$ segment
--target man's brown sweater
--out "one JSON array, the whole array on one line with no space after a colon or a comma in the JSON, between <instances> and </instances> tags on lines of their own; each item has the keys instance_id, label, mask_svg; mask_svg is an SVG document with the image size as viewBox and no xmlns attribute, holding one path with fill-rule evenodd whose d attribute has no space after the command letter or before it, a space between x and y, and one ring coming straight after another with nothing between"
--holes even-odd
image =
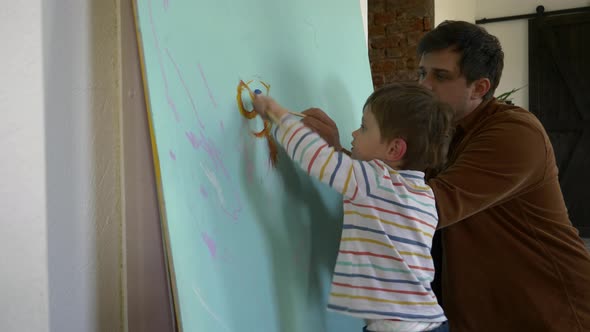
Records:
<instances>
[{"instance_id":1,"label":"man's brown sweater","mask_svg":"<svg viewBox=\"0 0 590 332\"><path fill-rule=\"evenodd\" d=\"M552 331L561 332L590 331L590 255L569 219L558 181L558 172L552 146L543 127L535 116L526 110L491 100L484 103L459 123L451 148L447 168L428 181L436 196L444 252L443 271L443 291L444 307L452 332L481 331Z\"/></svg>"}]
</instances>

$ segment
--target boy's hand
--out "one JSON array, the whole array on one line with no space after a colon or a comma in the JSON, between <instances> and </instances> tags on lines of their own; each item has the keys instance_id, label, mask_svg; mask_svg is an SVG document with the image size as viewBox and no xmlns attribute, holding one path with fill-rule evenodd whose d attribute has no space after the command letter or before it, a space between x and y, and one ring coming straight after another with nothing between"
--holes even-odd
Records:
<instances>
[{"instance_id":1,"label":"boy's hand","mask_svg":"<svg viewBox=\"0 0 590 332\"><path fill-rule=\"evenodd\" d=\"M252 102L255 111L263 117L267 117L279 119L289 112L276 102L273 98L259 94L256 94Z\"/></svg>"},{"instance_id":2,"label":"boy's hand","mask_svg":"<svg viewBox=\"0 0 590 332\"><path fill-rule=\"evenodd\" d=\"M302 120L305 125L312 130L322 137L325 141L337 151L343 150L339 139L339 132L337 126L333 120L324 112L318 108L311 108L302 112L302 113L306 115Z\"/></svg>"}]
</instances>

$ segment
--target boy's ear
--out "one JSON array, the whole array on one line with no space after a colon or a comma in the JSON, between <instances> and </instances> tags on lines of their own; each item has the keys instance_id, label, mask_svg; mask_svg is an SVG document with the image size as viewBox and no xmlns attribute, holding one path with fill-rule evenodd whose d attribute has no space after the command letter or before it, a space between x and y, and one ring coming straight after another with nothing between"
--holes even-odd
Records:
<instances>
[{"instance_id":1,"label":"boy's ear","mask_svg":"<svg viewBox=\"0 0 590 332\"><path fill-rule=\"evenodd\" d=\"M482 78L477 80L472 84L476 85L473 87L475 87L471 96L475 99L483 98L491 88L491 83L489 79L487 78Z\"/></svg>"},{"instance_id":2,"label":"boy's ear","mask_svg":"<svg viewBox=\"0 0 590 332\"><path fill-rule=\"evenodd\" d=\"M401 138L395 138L388 144L387 155L387 159L390 161L401 161L404 157L407 150L407 145L405 140Z\"/></svg>"}]
</instances>

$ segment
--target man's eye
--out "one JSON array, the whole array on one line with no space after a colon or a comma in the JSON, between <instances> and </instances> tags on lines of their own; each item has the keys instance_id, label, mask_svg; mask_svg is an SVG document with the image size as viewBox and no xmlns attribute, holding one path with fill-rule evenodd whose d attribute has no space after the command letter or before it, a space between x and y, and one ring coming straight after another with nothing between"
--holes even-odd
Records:
<instances>
[{"instance_id":1,"label":"man's eye","mask_svg":"<svg viewBox=\"0 0 590 332\"><path fill-rule=\"evenodd\" d=\"M418 71L419 80L420 78L421 80L425 78L426 74L424 71Z\"/></svg>"},{"instance_id":2,"label":"man's eye","mask_svg":"<svg viewBox=\"0 0 590 332\"><path fill-rule=\"evenodd\" d=\"M436 76L437 80L446 80L447 78L448 77L444 74L437 74Z\"/></svg>"}]
</instances>

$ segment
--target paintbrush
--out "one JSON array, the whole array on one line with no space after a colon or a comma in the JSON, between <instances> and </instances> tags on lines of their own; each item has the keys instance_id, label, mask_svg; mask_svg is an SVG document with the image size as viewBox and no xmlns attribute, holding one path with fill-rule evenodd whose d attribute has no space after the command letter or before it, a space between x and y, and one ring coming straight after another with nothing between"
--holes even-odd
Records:
<instances>
[{"instance_id":1,"label":"paintbrush","mask_svg":"<svg viewBox=\"0 0 590 332\"><path fill-rule=\"evenodd\" d=\"M247 84L243 83L243 80L241 80L241 81L248 91L252 99L253 99L255 94L261 94L262 92L261 90L257 89L256 88L253 92ZM288 111L288 113L299 117L305 117L306 115L300 112ZM279 123L274 115L270 114L268 114L271 119L274 122Z\"/></svg>"}]
</instances>

